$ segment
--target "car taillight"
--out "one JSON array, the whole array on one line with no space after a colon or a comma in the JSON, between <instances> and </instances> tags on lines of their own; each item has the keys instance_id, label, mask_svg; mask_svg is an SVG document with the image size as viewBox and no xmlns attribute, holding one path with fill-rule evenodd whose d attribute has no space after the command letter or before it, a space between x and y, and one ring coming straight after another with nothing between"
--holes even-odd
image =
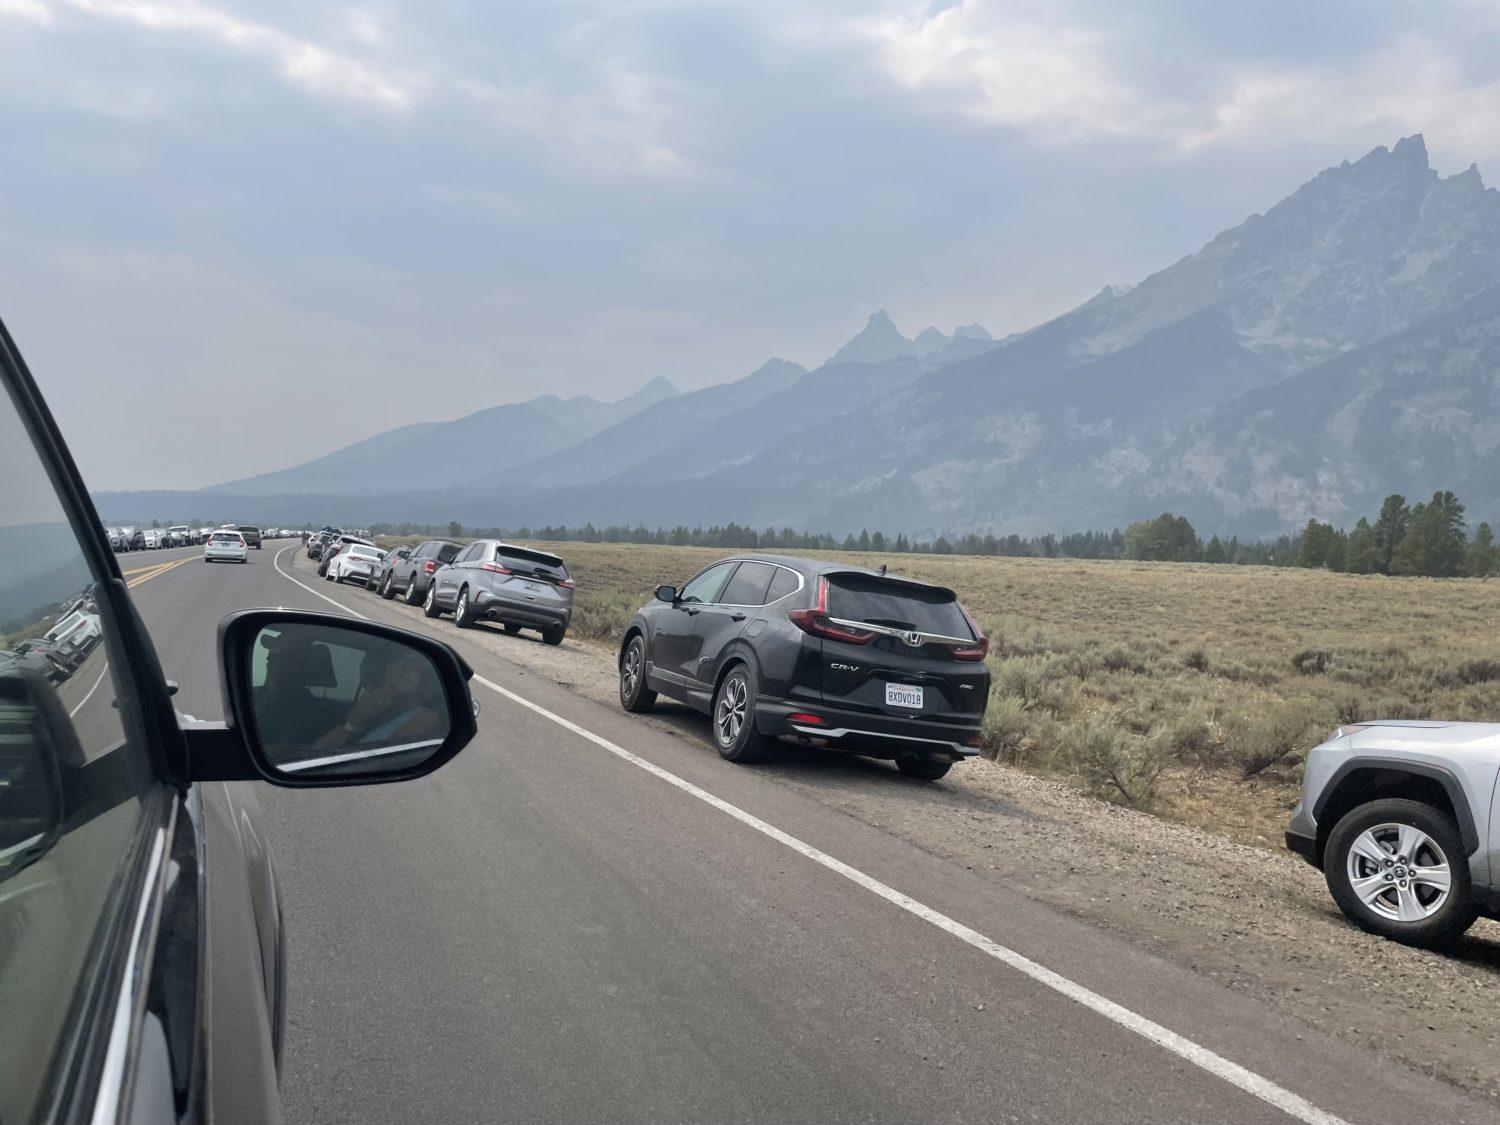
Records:
<instances>
[{"instance_id":1,"label":"car taillight","mask_svg":"<svg viewBox=\"0 0 1500 1125\"><path fill-rule=\"evenodd\" d=\"M868 644L878 635L874 632L834 623L827 615L828 584L826 578L820 578L817 602L815 608L795 610L788 612L788 619L801 630L809 634L853 644Z\"/></svg>"},{"instance_id":2,"label":"car taillight","mask_svg":"<svg viewBox=\"0 0 1500 1125\"><path fill-rule=\"evenodd\" d=\"M983 661L988 653L988 640L982 630L960 602L958 607L969 625L976 639L974 644L953 649L951 653L954 659L969 661Z\"/></svg>"},{"instance_id":3,"label":"car taillight","mask_svg":"<svg viewBox=\"0 0 1500 1125\"><path fill-rule=\"evenodd\" d=\"M512 573L512 569L497 564L485 562L487 563L481 563L479 569L489 572L499 574L508 575Z\"/></svg>"},{"instance_id":4,"label":"car taillight","mask_svg":"<svg viewBox=\"0 0 1500 1125\"><path fill-rule=\"evenodd\" d=\"M433 560L426 560L423 565L424 572L429 575L435 573L436 565Z\"/></svg>"},{"instance_id":5,"label":"car taillight","mask_svg":"<svg viewBox=\"0 0 1500 1125\"><path fill-rule=\"evenodd\" d=\"M575 585L574 581L568 578L555 579L555 583L558 587L568 589L573 589Z\"/></svg>"}]
</instances>

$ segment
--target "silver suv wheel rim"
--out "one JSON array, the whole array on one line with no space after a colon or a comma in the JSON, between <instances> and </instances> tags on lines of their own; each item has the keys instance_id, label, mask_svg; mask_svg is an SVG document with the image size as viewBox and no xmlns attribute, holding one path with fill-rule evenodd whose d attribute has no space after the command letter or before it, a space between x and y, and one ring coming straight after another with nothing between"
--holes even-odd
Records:
<instances>
[{"instance_id":1,"label":"silver suv wheel rim","mask_svg":"<svg viewBox=\"0 0 1500 1125\"><path fill-rule=\"evenodd\" d=\"M635 640L628 648L621 668L621 696L627 700L633 697L640 676L641 666L641 641Z\"/></svg>"},{"instance_id":2,"label":"silver suv wheel rim","mask_svg":"<svg viewBox=\"0 0 1500 1125\"><path fill-rule=\"evenodd\" d=\"M721 745L730 746L736 741L745 721L747 706L747 688L744 678L734 674L725 682L715 716L716 732Z\"/></svg>"},{"instance_id":3,"label":"silver suv wheel rim","mask_svg":"<svg viewBox=\"0 0 1500 1125\"><path fill-rule=\"evenodd\" d=\"M429 586L429 589L425 601L426 607L431 608L435 603L435 582Z\"/></svg>"},{"instance_id":4,"label":"silver suv wheel rim","mask_svg":"<svg viewBox=\"0 0 1500 1125\"><path fill-rule=\"evenodd\" d=\"M1422 922L1437 913L1449 897L1451 886L1451 871L1447 857L1434 839L1413 825L1391 822L1374 826L1361 833L1350 846L1346 859L1346 871L1352 891L1369 910L1386 919L1407 923Z\"/></svg>"},{"instance_id":5,"label":"silver suv wheel rim","mask_svg":"<svg viewBox=\"0 0 1500 1125\"><path fill-rule=\"evenodd\" d=\"M456 609L456 616L460 619L467 617L467 612L468 600L467 591L464 591L460 596Z\"/></svg>"}]
</instances>

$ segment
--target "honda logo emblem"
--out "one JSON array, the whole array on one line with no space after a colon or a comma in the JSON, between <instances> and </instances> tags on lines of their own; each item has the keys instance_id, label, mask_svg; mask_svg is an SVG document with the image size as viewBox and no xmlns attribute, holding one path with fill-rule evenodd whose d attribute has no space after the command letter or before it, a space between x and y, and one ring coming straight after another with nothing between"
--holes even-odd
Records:
<instances>
[{"instance_id":1,"label":"honda logo emblem","mask_svg":"<svg viewBox=\"0 0 1500 1125\"><path fill-rule=\"evenodd\" d=\"M904 641L910 646L916 647L922 645L922 633L914 631L903 634Z\"/></svg>"}]
</instances>

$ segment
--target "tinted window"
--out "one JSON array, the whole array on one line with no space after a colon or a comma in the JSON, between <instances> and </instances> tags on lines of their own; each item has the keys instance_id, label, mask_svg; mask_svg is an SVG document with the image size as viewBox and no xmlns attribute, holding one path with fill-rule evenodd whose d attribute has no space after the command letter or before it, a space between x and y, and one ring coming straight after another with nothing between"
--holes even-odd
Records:
<instances>
[{"instance_id":1,"label":"tinted window","mask_svg":"<svg viewBox=\"0 0 1500 1125\"><path fill-rule=\"evenodd\" d=\"M457 544L446 543L439 545L437 557L441 562L452 562L459 552L460 549Z\"/></svg>"},{"instance_id":2,"label":"tinted window","mask_svg":"<svg viewBox=\"0 0 1500 1125\"><path fill-rule=\"evenodd\" d=\"M717 600L725 604L745 606L756 606L764 604L767 588L777 568L769 564L748 561L741 563Z\"/></svg>"},{"instance_id":3,"label":"tinted window","mask_svg":"<svg viewBox=\"0 0 1500 1125\"><path fill-rule=\"evenodd\" d=\"M777 567L766 595L766 603L774 602L797 590L799 585L798 575L789 569Z\"/></svg>"},{"instance_id":4,"label":"tinted window","mask_svg":"<svg viewBox=\"0 0 1500 1125\"><path fill-rule=\"evenodd\" d=\"M833 618L865 622L959 638L971 638L973 634L952 593L941 589L916 586L871 576L845 574L829 576L828 615Z\"/></svg>"},{"instance_id":5,"label":"tinted window","mask_svg":"<svg viewBox=\"0 0 1500 1125\"><path fill-rule=\"evenodd\" d=\"M525 574L538 574L549 578L560 579L567 577L567 572L562 560L552 555L509 546L496 547L495 560L501 564L518 573Z\"/></svg>"},{"instance_id":6,"label":"tinted window","mask_svg":"<svg viewBox=\"0 0 1500 1125\"><path fill-rule=\"evenodd\" d=\"M92 996L102 959L95 940L116 957L129 884L125 864L142 832L144 799L152 787L149 763L138 742L127 740L117 702L121 662L110 658L112 624L97 598L91 569L8 395L0 388L0 555L10 563L0 569L0 649L13 650L29 639L52 637L21 660L0 661L0 1122L21 1122L48 1117L48 1075L65 1073L76 1040L75 1005Z\"/></svg>"},{"instance_id":7,"label":"tinted window","mask_svg":"<svg viewBox=\"0 0 1500 1125\"><path fill-rule=\"evenodd\" d=\"M716 601L719 593L728 579L731 571L735 565L732 561L713 566L689 582L681 592L679 600L684 603L689 602L706 603Z\"/></svg>"}]
</instances>

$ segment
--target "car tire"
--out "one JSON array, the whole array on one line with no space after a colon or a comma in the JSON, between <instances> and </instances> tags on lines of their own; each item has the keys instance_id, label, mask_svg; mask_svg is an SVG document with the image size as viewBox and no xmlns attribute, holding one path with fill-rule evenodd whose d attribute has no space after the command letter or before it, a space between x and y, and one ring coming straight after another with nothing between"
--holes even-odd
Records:
<instances>
[{"instance_id":1,"label":"car tire","mask_svg":"<svg viewBox=\"0 0 1500 1125\"><path fill-rule=\"evenodd\" d=\"M435 582L429 583L427 595L423 603L423 615L428 618L440 618L442 611L436 600L436 587Z\"/></svg>"},{"instance_id":2,"label":"car tire","mask_svg":"<svg viewBox=\"0 0 1500 1125\"><path fill-rule=\"evenodd\" d=\"M388 571L379 589L380 597L385 600L392 600L394 597L393 582L393 575Z\"/></svg>"},{"instance_id":3,"label":"car tire","mask_svg":"<svg viewBox=\"0 0 1500 1125\"><path fill-rule=\"evenodd\" d=\"M647 685L645 673L646 649L644 637L636 632L620 655L618 688L621 705L626 711L639 713L651 711L659 695Z\"/></svg>"},{"instance_id":4,"label":"car tire","mask_svg":"<svg viewBox=\"0 0 1500 1125\"><path fill-rule=\"evenodd\" d=\"M896 759L896 767L905 776L924 781L935 781L945 776L951 768L953 762L922 757L918 755L902 755Z\"/></svg>"},{"instance_id":5,"label":"car tire","mask_svg":"<svg viewBox=\"0 0 1500 1125\"><path fill-rule=\"evenodd\" d=\"M455 604L454 618L456 626L460 628L470 628L474 623L476 619L470 599L469 591L467 585L460 588L458 599Z\"/></svg>"},{"instance_id":6,"label":"car tire","mask_svg":"<svg viewBox=\"0 0 1500 1125\"><path fill-rule=\"evenodd\" d=\"M521 626L513 623L502 623L503 632L508 635L517 635L521 630Z\"/></svg>"},{"instance_id":7,"label":"car tire","mask_svg":"<svg viewBox=\"0 0 1500 1125\"><path fill-rule=\"evenodd\" d=\"M762 761L770 754L773 740L761 734L755 725L755 702L757 683L754 671L748 664L734 664L721 680L714 696L711 714L711 738L721 757L729 761L742 764Z\"/></svg>"},{"instance_id":8,"label":"car tire","mask_svg":"<svg viewBox=\"0 0 1500 1125\"><path fill-rule=\"evenodd\" d=\"M1450 816L1425 803L1390 797L1362 804L1344 815L1331 830L1324 852L1323 865L1329 890L1341 910L1362 929L1404 944L1429 948L1446 946L1464 933L1477 917L1466 854L1458 827ZM1427 877L1402 879L1415 868ZM1447 876L1446 891L1439 884L1439 872Z\"/></svg>"},{"instance_id":9,"label":"car tire","mask_svg":"<svg viewBox=\"0 0 1500 1125\"><path fill-rule=\"evenodd\" d=\"M405 592L405 600L408 605L417 605L422 604L423 600L414 576L409 582Z\"/></svg>"},{"instance_id":10,"label":"car tire","mask_svg":"<svg viewBox=\"0 0 1500 1125\"><path fill-rule=\"evenodd\" d=\"M544 643L550 646L557 646L561 644L565 638L566 630L561 627L552 627L542 631L542 638Z\"/></svg>"}]
</instances>

